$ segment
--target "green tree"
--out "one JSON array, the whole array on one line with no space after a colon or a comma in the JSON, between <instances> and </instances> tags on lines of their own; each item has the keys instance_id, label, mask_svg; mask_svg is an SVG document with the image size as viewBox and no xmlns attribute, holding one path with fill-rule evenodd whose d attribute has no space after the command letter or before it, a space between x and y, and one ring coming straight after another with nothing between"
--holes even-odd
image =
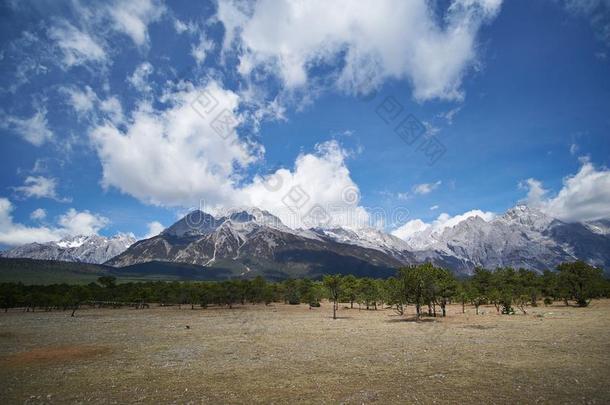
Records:
<instances>
[{"instance_id":1,"label":"green tree","mask_svg":"<svg viewBox=\"0 0 610 405\"><path fill-rule=\"evenodd\" d=\"M589 305L591 299L599 294L604 281L602 275L602 270L598 268L593 267L582 261L578 261L571 263L563 263L558 266L558 286L563 292L565 300L572 299L576 301L576 305L580 307L585 307Z\"/></svg>"},{"instance_id":2,"label":"green tree","mask_svg":"<svg viewBox=\"0 0 610 405\"><path fill-rule=\"evenodd\" d=\"M325 275L323 278L323 282L328 290L330 299L333 303L333 319L336 319L336 312L338 304L338 301L341 290L341 276L337 274L338 275Z\"/></svg>"},{"instance_id":3,"label":"green tree","mask_svg":"<svg viewBox=\"0 0 610 405\"><path fill-rule=\"evenodd\" d=\"M354 303L357 299L357 294L359 286L359 281L355 276L350 274L343 277L341 290L342 298L346 301L350 303L350 308L354 309L353 308Z\"/></svg>"},{"instance_id":4,"label":"green tree","mask_svg":"<svg viewBox=\"0 0 610 405\"><path fill-rule=\"evenodd\" d=\"M102 276L97 279L97 280L99 284L106 288L114 288L116 285L116 277L112 276Z\"/></svg>"},{"instance_id":5,"label":"green tree","mask_svg":"<svg viewBox=\"0 0 610 405\"><path fill-rule=\"evenodd\" d=\"M457 283L452 273L448 270L440 268L434 268L434 282L435 286L434 289L436 293L436 298L437 298L442 311L442 316L445 317L446 315L446 306L448 302L452 297L456 295L457 289Z\"/></svg>"},{"instance_id":6,"label":"green tree","mask_svg":"<svg viewBox=\"0 0 610 405\"><path fill-rule=\"evenodd\" d=\"M421 317L421 306L430 302L430 292L435 270L434 266L430 263L426 263L421 265L410 266L399 269L398 274L406 301L415 304L417 320Z\"/></svg>"}]
</instances>

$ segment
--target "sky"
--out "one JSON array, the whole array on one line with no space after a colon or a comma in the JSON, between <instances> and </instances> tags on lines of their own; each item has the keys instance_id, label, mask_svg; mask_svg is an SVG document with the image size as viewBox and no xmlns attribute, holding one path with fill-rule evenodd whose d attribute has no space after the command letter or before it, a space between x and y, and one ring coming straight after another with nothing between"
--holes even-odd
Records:
<instances>
[{"instance_id":1,"label":"sky","mask_svg":"<svg viewBox=\"0 0 610 405\"><path fill-rule=\"evenodd\" d=\"M131 233L140 238L153 236L194 208L222 216L227 210L253 206L270 211L292 228L318 226L377 227L407 240L418 230L447 227L476 214L489 221L517 204L527 204L565 222L610 219L610 0L526 0L300 1L277 0L176 2L152 0L94 2L40 1L3 1L0 6L0 247L55 240L74 235Z\"/></svg>"}]
</instances>

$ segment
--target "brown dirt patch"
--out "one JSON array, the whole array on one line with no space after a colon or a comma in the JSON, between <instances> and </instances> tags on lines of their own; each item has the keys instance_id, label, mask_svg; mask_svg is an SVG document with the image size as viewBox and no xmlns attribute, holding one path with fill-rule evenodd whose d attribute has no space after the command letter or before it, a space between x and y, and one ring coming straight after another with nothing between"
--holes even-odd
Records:
<instances>
[{"instance_id":1,"label":"brown dirt patch","mask_svg":"<svg viewBox=\"0 0 610 405\"><path fill-rule=\"evenodd\" d=\"M84 360L107 354L111 351L109 348L100 346L49 346L32 349L28 351L16 353L6 356L0 360L0 362L8 366L13 366L26 365L38 363L61 363L79 360Z\"/></svg>"}]
</instances>

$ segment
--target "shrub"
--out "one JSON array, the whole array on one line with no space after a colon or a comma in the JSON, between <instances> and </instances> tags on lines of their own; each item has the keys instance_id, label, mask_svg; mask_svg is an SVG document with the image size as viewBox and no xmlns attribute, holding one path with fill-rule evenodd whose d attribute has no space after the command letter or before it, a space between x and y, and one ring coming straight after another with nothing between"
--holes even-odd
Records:
<instances>
[{"instance_id":1,"label":"shrub","mask_svg":"<svg viewBox=\"0 0 610 405\"><path fill-rule=\"evenodd\" d=\"M543 300L545 306L549 306L553 304L553 299L549 297L544 298L544 302Z\"/></svg>"},{"instance_id":2,"label":"shrub","mask_svg":"<svg viewBox=\"0 0 610 405\"><path fill-rule=\"evenodd\" d=\"M501 298L500 304L502 309L501 313L503 314L507 314L511 315L516 313L515 312L512 306L512 299L506 297L502 299Z\"/></svg>"}]
</instances>

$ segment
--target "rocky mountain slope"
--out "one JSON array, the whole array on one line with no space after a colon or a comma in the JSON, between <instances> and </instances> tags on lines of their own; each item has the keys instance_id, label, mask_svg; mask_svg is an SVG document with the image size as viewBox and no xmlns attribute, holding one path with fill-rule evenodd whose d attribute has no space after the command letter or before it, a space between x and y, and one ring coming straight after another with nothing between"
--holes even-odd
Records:
<instances>
[{"instance_id":1,"label":"rocky mountain slope","mask_svg":"<svg viewBox=\"0 0 610 405\"><path fill-rule=\"evenodd\" d=\"M399 266L430 261L461 274L469 274L477 266L492 269L505 266L521 267L538 270L553 269L561 262L580 259L610 271L610 220L603 220L585 223L566 223L551 217L536 209L520 205L489 221L475 216L462 221L452 227L436 230L430 228L415 234L405 241L376 229L366 228L356 230L337 227L302 229L291 229L270 213L256 208L233 210L218 218L200 211L190 213L157 236L136 242L131 238L124 235L109 239L97 236L81 237L43 244L30 244L4 252L3 257L24 257L38 259L104 263L117 267L154 263L157 268L163 263L181 263L222 273L227 276L252 276L261 274L269 278L299 277L304 276L315 277L325 273L350 273L369 276L388 276Z\"/></svg>"},{"instance_id":2,"label":"rocky mountain slope","mask_svg":"<svg viewBox=\"0 0 610 405\"><path fill-rule=\"evenodd\" d=\"M100 264L105 262L123 252L136 241L134 237L130 235L120 234L110 238L96 235L86 236L76 236L71 238L67 238L54 242L26 244L1 253L0 256L7 258L24 258L44 260L54 260L72 262L78 262Z\"/></svg>"},{"instance_id":3,"label":"rocky mountain slope","mask_svg":"<svg viewBox=\"0 0 610 405\"><path fill-rule=\"evenodd\" d=\"M530 268L539 270L553 269L561 262L580 259L606 269L610 269L610 235L607 231L608 221L599 221L592 223L566 223L551 217L536 209L521 205L508 210L505 214L488 222L479 217L471 217L454 226L438 232L423 231L414 235L408 241L418 261L430 260L447 266L456 270L470 272L474 267L479 266L492 269L505 266Z\"/></svg>"},{"instance_id":4,"label":"rocky mountain slope","mask_svg":"<svg viewBox=\"0 0 610 405\"><path fill-rule=\"evenodd\" d=\"M111 260L106 264L119 267L154 261L163 261L192 264L217 268L229 268L238 276L262 274L270 278L298 277L307 275L311 277L330 272L378 276L389 276L395 268L410 260L410 252L397 250L395 256L371 243L342 243L318 230L294 230L285 226L278 218L265 211L254 208L234 211L220 218L198 211L192 212L157 236L136 243L123 253Z\"/></svg>"}]
</instances>

